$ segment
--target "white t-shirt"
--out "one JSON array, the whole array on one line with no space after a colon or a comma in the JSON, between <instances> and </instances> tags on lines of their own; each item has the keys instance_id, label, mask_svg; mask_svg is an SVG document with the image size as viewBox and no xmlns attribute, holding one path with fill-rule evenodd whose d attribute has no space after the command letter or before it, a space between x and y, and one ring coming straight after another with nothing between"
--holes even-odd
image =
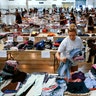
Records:
<instances>
[{"instance_id":1,"label":"white t-shirt","mask_svg":"<svg viewBox=\"0 0 96 96\"><path fill-rule=\"evenodd\" d=\"M76 38L73 42L69 37L68 35L61 43L57 51L61 53L61 56L65 57L69 57L70 58L69 52L73 49L80 48L81 50L85 47L84 46L82 42L82 39L80 37L76 36Z\"/></svg>"}]
</instances>

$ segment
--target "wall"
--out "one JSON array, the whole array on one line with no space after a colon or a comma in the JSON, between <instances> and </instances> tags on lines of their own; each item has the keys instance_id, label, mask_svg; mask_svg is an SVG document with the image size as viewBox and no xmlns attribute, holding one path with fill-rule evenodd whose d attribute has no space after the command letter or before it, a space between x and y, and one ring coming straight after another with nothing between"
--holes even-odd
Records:
<instances>
[{"instance_id":1,"label":"wall","mask_svg":"<svg viewBox=\"0 0 96 96\"><path fill-rule=\"evenodd\" d=\"M8 1L9 8L12 8L10 9L15 8L19 8L17 9L26 7L26 0L15 0L13 1Z\"/></svg>"},{"instance_id":2,"label":"wall","mask_svg":"<svg viewBox=\"0 0 96 96\"><path fill-rule=\"evenodd\" d=\"M0 9L4 8L2 9L8 9L8 0L0 0Z\"/></svg>"},{"instance_id":3,"label":"wall","mask_svg":"<svg viewBox=\"0 0 96 96\"><path fill-rule=\"evenodd\" d=\"M70 0L52 0L54 1L50 0L28 0L28 9L29 8L37 7L38 9L38 7L41 8L51 8L52 6L52 4L56 4L58 6L56 7L61 7L62 6L62 2L70 2ZM22 2L19 1L21 0L16 0L12 1L8 1L10 8L22 8L20 7L25 8L27 7L26 4L26 0L22 0ZM75 2L75 0L71 0L71 2Z\"/></svg>"},{"instance_id":4,"label":"wall","mask_svg":"<svg viewBox=\"0 0 96 96\"><path fill-rule=\"evenodd\" d=\"M86 6L90 8L95 7L96 7L96 0L86 0Z\"/></svg>"},{"instance_id":5,"label":"wall","mask_svg":"<svg viewBox=\"0 0 96 96\"><path fill-rule=\"evenodd\" d=\"M28 0L28 8L38 7L41 8L51 8L53 4L56 4L57 7L62 7L63 5L63 3L67 2L71 3L72 1L74 4L74 8L75 6L75 0ZM9 9L18 8L18 9L22 8L26 8L27 7L26 4L26 0L12 0L14 1L10 0L12 1L6 0L0 0L0 8L8 9L9 7ZM86 0L86 6L89 7L96 7L96 0Z\"/></svg>"}]
</instances>

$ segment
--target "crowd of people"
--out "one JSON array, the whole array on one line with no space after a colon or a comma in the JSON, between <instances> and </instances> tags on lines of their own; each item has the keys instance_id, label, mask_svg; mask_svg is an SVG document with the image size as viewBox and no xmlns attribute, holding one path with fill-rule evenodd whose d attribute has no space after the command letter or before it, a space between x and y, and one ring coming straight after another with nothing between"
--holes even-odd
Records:
<instances>
[{"instance_id":1,"label":"crowd of people","mask_svg":"<svg viewBox=\"0 0 96 96\"><path fill-rule=\"evenodd\" d=\"M57 8L51 9L52 8L47 9L43 8L41 13L39 12L37 8L32 9L31 7L29 10L23 9L21 7L21 12L18 11L18 9L16 9L16 23L22 23L22 17L23 17L27 14L31 16L32 14L36 14L40 13L40 15L42 12L44 18L45 17L47 13L48 14L52 16L58 13L59 15L59 21L61 26L63 26L67 24L69 21L69 24L74 23L77 27L78 21L80 20L83 21L84 21L85 25L86 26L88 31L86 32L93 33L94 31L94 27L96 24L96 15L95 11L96 9L94 8L90 9L86 8L83 10L81 7L81 10L77 11L76 8L73 8L69 10L69 8L62 8L62 7L57 10ZM78 18L80 19L78 20Z\"/></svg>"}]
</instances>

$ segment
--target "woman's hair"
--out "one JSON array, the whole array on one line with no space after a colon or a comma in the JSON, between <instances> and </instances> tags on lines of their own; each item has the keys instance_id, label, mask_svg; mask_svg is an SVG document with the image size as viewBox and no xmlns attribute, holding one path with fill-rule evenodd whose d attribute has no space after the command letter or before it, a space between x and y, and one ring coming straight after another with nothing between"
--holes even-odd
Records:
<instances>
[{"instance_id":1,"label":"woman's hair","mask_svg":"<svg viewBox=\"0 0 96 96\"><path fill-rule=\"evenodd\" d=\"M77 34L77 29L75 24L70 24L68 31L69 32L76 32Z\"/></svg>"},{"instance_id":2,"label":"woman's hair","mask_svg":"<svg viewBox=\"0 0 96 96\"><path fill-rule=\"evenodd\" d=\"M71 25L70 23L69 29L76 29L76 25L72 23Z\"/></svg>"},{"instance_id":3,"label":"woman's hair","mask_svg":"<svg viewBox=\"0 0 96 96\"><path fill-rule=\"evenodd\" d=\"M77 34L77 30L75 29L68 29L68 32L76 32Z\"/></svg>"}]
</instances>

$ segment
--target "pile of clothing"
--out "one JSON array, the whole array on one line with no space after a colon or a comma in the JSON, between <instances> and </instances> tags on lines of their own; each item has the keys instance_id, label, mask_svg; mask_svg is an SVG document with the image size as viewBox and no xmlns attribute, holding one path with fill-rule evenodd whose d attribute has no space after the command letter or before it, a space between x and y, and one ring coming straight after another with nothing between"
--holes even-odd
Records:
<instances>
[{"instance_id":1,"label":"pile of clothing","mask_svg":"<svg viewBox=\"0 0 96 96\"><path fill-rule=\"evenodd\" d=\"M83 61L84 61L84 57L82 53L82 50L77 48L72 50L71 50L69 54L70 54L70 57L67 58L66 63L62 62L61 62L57 72L58 72L59 76L63 77L67 77L69 80L70 76L70 69L73 64L74 66L74 64L79 62L80 60L80 62Z\"/></svg>"},{"instance_id":2,"label":"pile of clothing","mask_svg":"<svg viewBox=\"0 0 96 96\"><path fill-rule=\"evenodd\" d=\"M0 79L1 77L0 82L0 96L4 96L4 94L9 93L7 94L12 93L16 93L19 88L21 82L22 84L25 80L27 76L27 73L23 72L18 69L18 65L19 63L15 60L7 60L5 63L3 68L0 73Z\"/></svg>"}]
</instances>

